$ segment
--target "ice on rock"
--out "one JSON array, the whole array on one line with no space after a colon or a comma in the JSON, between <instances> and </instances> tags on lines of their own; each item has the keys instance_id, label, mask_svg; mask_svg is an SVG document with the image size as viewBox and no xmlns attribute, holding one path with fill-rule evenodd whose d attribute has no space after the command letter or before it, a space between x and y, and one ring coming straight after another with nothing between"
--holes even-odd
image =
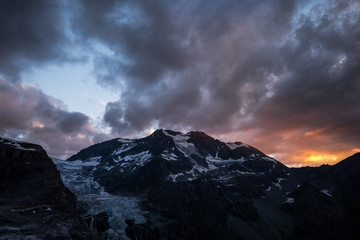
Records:
<instances>
[{"instance_id":1,"label":"ice on rock","mask_svg":"<svg viewBox=\"0 0 360 240\"><path fill-rule=\"evenodd\" d=\"M4 142L3 140L4 144L9 145L15 148L16 149L27 151L36 151L35 149L31 148L25 148L18 143L20 143L19 141L15 142L16 141L5 139L9 141L8 142Z\"/></svg>"},{"instance_id":2,"label":"ice on rock","mask_svg":"<svg viewBox=\"0 0 360 240\"><path fill-rule=\"evenodd\" d=\"M118 138L117 141L121 143L132 143L133 141L134 140L123 138Z\"/></svg>"},{"instance_id":3,"label":"ice on rock","mask_svg":"<svg viewBox=\"0 0 360 240\"><path fill-rule=\"evenodd\" d=\"M227 145L227 147L232 150L234 150L241 147L247 147L249 146L243 143L229 142L225 144Z\"/></svg>"},{"instance_id":4,"label":"ice on rock","mask_svg":"<svg viewBox=\"0 0 360 240\"><path fill-rule=\"evenodd\" d=\"M266 157L262 157L263 160L270 161L276 163L277 163L275 159L267 156ZM274 166L273 165L273 167L274 167Z\"/></svg>"},{"instance_id":5,"label":"ice on rock","mask_svg":"<svg viewBox=\"0 0 360 240\"><path fill-rule=\"evenodd\" d=\"M175 144L179 151L183 153L186 156L184 157L188 157L192 154L196 154L199 155L196 148L193 143L190 143L186 141L190 139L190 137L182 134L178 134L174 136L170 134L165 130L163 130L163 133L168 136L169 136L174 139Z\"/></svg>"},{"instance_id":6,"label":"ice on rock","mask_svg":"<svg viewBox=\"0 0 360 240\"><path fill-rule=\"evenodd\" d=\"M214 157L210 155L206 156L206 161L209 162L217 164L225 164L237 162L237 163L241 163L245 161L244 157L242 157L238 159L230 159L232 158L226 159L222 159L216 156Z\"/></svg>"},{"instance_id":7,"label":"ice on rock","mask_svg":"<svg viewBox=\"0 0 360 240\"><path fill-rule=\"evenodd\" d=\"M323 189L320 191L328 196L333 197L329 190Z\"/></svg>"},{"instance_id":8,"label":"ice on rock","mask_svg":"<svg viewBox=\"0 0 360 240\"><path fill-rule=\"evenodd\" d=\"M113 152L112 155L117 155L121 154L121 153L129 150L136 146L138 144L136 144L132 142L127 142L121 146L122 147L118 149Z\"/></svg>"},{"instance_id":9,"label":"ice on rock","mask_svg":"<svg viewBox=\"0 0 360 240\"><path fill-rule=\"evenodd\" d=\"M79 160L75 161L63 161L65 160L52 159L60 173L65 186L71 190L76 196L80 204L86 206L87 214L94 215L105 211L109 216L109 223L111 227L116 233L117 235L122 237L122 239L128 239L125 233L126 224L125 219L133 219L136 224L141 224L146 222L144 215L145 213L139 208L139 200L134 197L124 197L110 194L104 191L103 187L91 177L87 176L84 171L95 164L100 159L97 157L88 162L83 162Z\"/></svg>"},{"instance_id":10,"label":"ice on rock","mask_svg":"<svg viewBox=\"0 0 360 240\"><path fill-rule=\"evenodd\" d=\"M287 198L285 202L283 203L290 203L288 204L294 203L294 198Z\"/></svg>"},{"instance_id":11,"label":"ice on rock","mask_svg":"<svg viewBox=\"0 0 360 240\"><path fill-rule=\"evenodd\" d=\"M286 180L286 178L277 178L278 182L276 183L271 183L280 189L281 191L282 187L281 184L280 186L281 181Z\"/></svg>"},{"instance_id":12,"label":"ice on rock","mask_svg":"<svg viewBox=\"0 0 360 240\"><path fill-rule=\"evenodd\" d=\"M149 161L152 155L150 154L148 150L147 151L141 152L137 154L131 155L126 155L122 160L126 162L133 162L137 165L139 165L143 166L145 162Z\"/></svg>"},{"instance_id":13,"label":"ice on rock","mask_svg":"<svg viewBox=\"0 0 360 240\"><path fill-rule=\"evenodd\" d=\"M177 155L173 153L169 154L167 153L163 153L162 155L161 153L162 158L166 159L164 160L173 161L177 161L178 159L177 160Z\"/></svg>"}]
</instances>

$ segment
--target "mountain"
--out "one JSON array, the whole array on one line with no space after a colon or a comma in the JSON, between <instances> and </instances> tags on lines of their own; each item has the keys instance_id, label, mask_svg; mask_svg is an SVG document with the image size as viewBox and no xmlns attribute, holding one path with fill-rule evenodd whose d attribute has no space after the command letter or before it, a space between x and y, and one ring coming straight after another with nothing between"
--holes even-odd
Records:
<instances>
[{"instance_id":1,"label":"mountain","mask_svg":"<svg viewBox=\"0 0 360 240\"><path fill-rule=\"evenodd\" d=\"M325 165L318 167L310 167L295 169L292 170L293 174L296 175L296 178L303 182L308 182L325 192L337 198L341 199L346 203L348 207L360 214L360 207L358 204L360 201L360 153L357 153L334 165L333 166Z\"/></svg>"},{"instance_id":2,"label":"mountain","mask_svg":"<svg viewBox=\"0 0 360 240\"><path fill-rule=\"evenodd\" d=\"M297 239L358 239L360 234L360 153L357 153L332 166L326 165L318 167L308 167L295 169L291 169L293 174L302 186L298 189L289 195L293 199L293 203L282 206L284 211L293 216L296 223L294 228L293 237Z\"/></svg>"},{"instance_id":3,"label":"mountain","mask_svg":"<svg viewBox=\"0 0 360 240\"><path fill-rule=\"evenodd\" d=\"M147 239L158 239L156 236L169 239L281 239L283 232L289 232L291 227L282 211L274 206L280 206L286 199L286 193L295 187L296 183L289 168L255 148L239 142L231 143L224 143L201 132L195 132L183 133L159 129L149 136L141 139L124 139L120 138L93 145L81 151L67 160L66 163L84 167L81 173L89 176L102 187L107 194L126 196L134 196L139 200L147 225L135 224L127 228L128 237L145 230Z\"/></svg>"},{"instance_id":4,"label":"mountain","mask_svg":"<svg viewBox=\"0 0 360 240\"><path fill-rule=\"evenodd\" d=\"M148 137L133 140L120 138L97 144L85 149L68 159L68 161L81 161L93 165L92 176L110 193L137 194L150 190L165 182L189 182L201 179L211 180L223 185L235 186L243 177L267 180L256 184L264 184L263 189L278 187L279 178L284 179L290 175L288 168L279 162L256 149L240 142L234 143L225 143L215 139L201 132L192 132L185 134L168 130L157 130Z\"/></svg>"},{"instance_id":5,"label":"mountain","mask_svg":"<svg viewBox=\"0 0 360 240\"><path fill-rule=\"evenodd\" d=\"M332 166L326 165L318 167L289 168L255 148L240 142L224 143L201 132L183 133L160 129L147 137L139 139L129 139L119 138L94 145L82 150L67 160L49 159L44 150L38 145L0 138L0 235L0 239L98 239L101 232L101 239L247 239L357 239L360 234L360 152Z\"/></svg>"},{"instance_id":6,"label":"mountain","mask_svg":"<svg viewBox=\"0 0 360 240\"><path fill-rule=\"evenodd\" d=\"M38 145L1 138L0 140L0 239L99 239L96 233L90 230L82 220L76 207L76 200L74 195L66 188L61 180L59 172L44 150Z\"/></svg>"}]
</instances>

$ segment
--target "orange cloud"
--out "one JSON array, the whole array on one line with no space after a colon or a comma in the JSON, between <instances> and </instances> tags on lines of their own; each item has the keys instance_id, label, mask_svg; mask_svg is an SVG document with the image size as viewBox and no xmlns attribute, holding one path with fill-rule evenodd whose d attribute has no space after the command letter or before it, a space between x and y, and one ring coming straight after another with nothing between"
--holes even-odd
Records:
<instances>
[{"instance_id":1,"label":"orange cloud","mask_svg":"<svg viewBox=\"0 0 360 240\"><path fill-rule=\"evenodd\" d=\"M324 131L326 129L315 129L317 130L305 132L304 136L311 136L316 135Z\"/></svg>"}]
</instances>

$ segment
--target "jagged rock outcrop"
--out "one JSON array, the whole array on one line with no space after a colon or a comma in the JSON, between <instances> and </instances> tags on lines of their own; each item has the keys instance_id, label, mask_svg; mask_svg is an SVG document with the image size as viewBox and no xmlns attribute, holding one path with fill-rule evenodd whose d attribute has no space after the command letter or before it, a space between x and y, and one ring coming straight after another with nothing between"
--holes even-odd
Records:
<instances>
[{"instance_id":1,"label":"jagged rock outcrop","mask_svg":"<svg viewBox=\"0 0 360 240\"><path fill-rule=\"evenodd\" d=\"M38 145L0 138L0 239L100 239L96 232L91 231L81 219L76 207L76 200L74 195L65 187L55 166L42 148Z\"/></svg>"}]
</instances>

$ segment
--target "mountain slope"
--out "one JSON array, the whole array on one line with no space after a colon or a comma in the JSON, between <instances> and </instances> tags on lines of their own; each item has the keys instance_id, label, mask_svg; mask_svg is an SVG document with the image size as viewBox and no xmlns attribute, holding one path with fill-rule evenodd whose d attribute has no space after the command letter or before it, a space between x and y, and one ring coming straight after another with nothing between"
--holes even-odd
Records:
<instances>
[{"instance_id":1,"label":"mountain slope","mask_svg":"<svg viewBox=\"0 0 360 240\"><path fill-rule=\"evenodd\" d=\"M126 234L130 239L340 239L344 237L355 240L359 234L360 218L358 203L360 191L360 154L355 155L333 166L324 166L313 168L290 169L257 149L240 142L224 143L201 132L183 133L159 129L149 136L141 139L125 139L119 138L91 146L68 159L67 163L82 166L82 175L90 177L106 191L112 194L134 197L140 201L141 214L147 221L139 224L137 213L133 218L128 216Z\"/></svg>"},{"instance_id":2,"label":"mountain slope","mask_svg":"<svg viewBox=\"0 0 360 240\"><path fill-rule=\"evenodd\" d=\"M295 200L293 204L284 205L284 210L294 216L297 222L295 230L293 234L293 239L307 239L311 237L319 239L357 239L360 234L360 208L359 204L360 200L360 152L332 166L326 165L318 167L308 167L296 169L291 169L294 175L303 186L289 195ZM314 229L303 231L313 225Z\"/></svg>"},{"instance_id":3,"label":"mountain slope","mask_svg":"<svg viewBox=\"0 0 360 240\"><path fill-rule=\"evenodd\" d=\"M295 185L288 168L279 162L256 149L243 143L225 143L215 139L201 132L190 132L185 134L168 130L158 130L149 136L141 139L116 139L94 145L69 158L68 162L91 166L86 168L86 172L108 192L113 194L137 196L141 201L142 209L148 212L147 216L148 230L168 239L238 239L245 236L249 239L269 239L280 237L283 232L289 231L289 224L278 217L283 214L279 209L272 207L279 205L286 200L286 192ZM271 230L264 230L269 224L273 224ZM262 211L261 216L258 209ZM254 198L257 202L255 206Z\"/></svg>"},{"instance_id":4,"label":"mountain slope","mask_svg":"<svg viewBox=\"0 0 360 240\"><path fill-rule=\"evenodd\" d=\"M58 171L43 149L37 145L0 138L0 204L0 239L98 239L98 237L94 232L90 231L82 221L75 205L75 196L63 185Z\"/></svg>"},{"instance_id":5,"label":"mountain slope","mask_svg":"<svg viewBox=\"0 0 360 240\"><path fill-rule=\"evenodd\" d=\"M266 178L263 188L278 187L279 178L284 179L290 175L288 168L279 162L271 158L254 148L241 143L224 143L200 132L192 132L185 134L168 130L157 130L151 135L142 139L131 140L127 139L116 139L94 145L81 151L77 154L68 159L68 161L79 161L91 163L95 166L92 173L96 180L110 192L117 193L125 192L137 194L165 182L188 182L201 178L209 178L223 184L231 185L233 179L236 183L236 178L245 176L262 179Z\"/></svg>"}]
</instances>

